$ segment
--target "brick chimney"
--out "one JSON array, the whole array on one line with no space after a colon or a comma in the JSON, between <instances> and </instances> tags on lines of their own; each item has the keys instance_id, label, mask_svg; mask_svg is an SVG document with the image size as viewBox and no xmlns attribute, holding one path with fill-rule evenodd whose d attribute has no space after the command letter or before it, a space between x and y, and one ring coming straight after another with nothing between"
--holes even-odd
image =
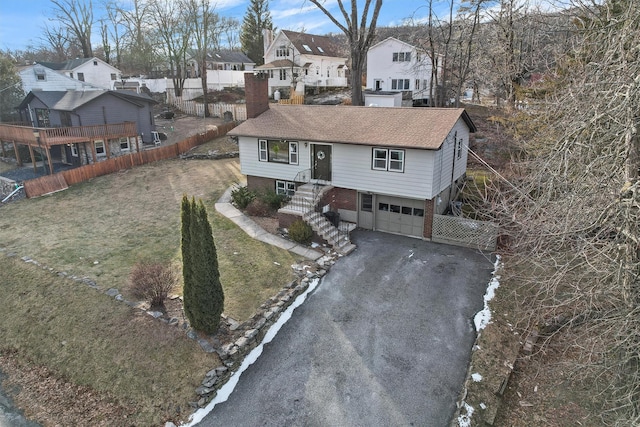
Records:
<instances>
[{"instance_id":1,"label":"brick chimney","mask_svg":"<svg viewBox=\"0 0 640 427\"><path fill-rule=\"evenodd\" d=\"M269 109L268 86L268 77L266 73L259 73L255 75L253 72L248 72L244 74L245 86L246 109L247 113L247 119L255 118Z\"/></svg>"}]
</instances>

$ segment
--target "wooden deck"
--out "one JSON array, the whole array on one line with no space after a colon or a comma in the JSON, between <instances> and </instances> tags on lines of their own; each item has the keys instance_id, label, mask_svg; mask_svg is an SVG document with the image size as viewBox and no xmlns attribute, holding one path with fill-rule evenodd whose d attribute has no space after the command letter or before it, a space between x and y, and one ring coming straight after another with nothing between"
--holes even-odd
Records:
<instances>
[{"instance_id":1,"label":"wooden deck","mask_svg":"<svg viewBox=\"0 0 640 427\"><path fill-rule=\"evenodd\" d=\"M36 128L4 124L0 124L0 140L10 142L27 145L34 147L51 147L51 146L93 141L103 139L113 139L123 137L137 136L137 127L135 122L125 122L115 124L53 128ZM36 136L35 132L38 132L39 138Z\"/></svg>"}]
</instances>

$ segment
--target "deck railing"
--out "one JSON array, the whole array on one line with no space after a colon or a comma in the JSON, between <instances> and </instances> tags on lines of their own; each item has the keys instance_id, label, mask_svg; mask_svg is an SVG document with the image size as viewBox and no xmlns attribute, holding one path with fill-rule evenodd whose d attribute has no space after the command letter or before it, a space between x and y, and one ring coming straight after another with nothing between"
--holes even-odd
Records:
<instances>
[{"instance_id":1,"label":"deck railing","mask_svg":"<svg viewBox=\"0 0 640 427\"><path fill-rule=\"evenodd\" d=\"M57 128L38 128L0 124L0 140L34 144L38 142L34 131L38 132L41 144L46 145L53 145L60 143L74 142L99 138L114 138L122 136L132 136L137 134L137 126L135 122L125 122L113 124L84 126L65 127Z\"/></svg>"}]
</instances>

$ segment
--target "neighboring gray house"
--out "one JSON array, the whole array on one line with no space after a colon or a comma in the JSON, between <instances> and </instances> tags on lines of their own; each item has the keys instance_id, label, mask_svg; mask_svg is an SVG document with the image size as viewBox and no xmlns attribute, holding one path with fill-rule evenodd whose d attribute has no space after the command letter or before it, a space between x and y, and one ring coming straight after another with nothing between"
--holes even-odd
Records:
<instances>
[{"instance_id":1,"label":"neighboring gray house","mask_svg":"<svg viewBox=\"0 0 640 427\"><path fill-rule=\"evenodd\" d=\"M52 149L52 156L61 158L64 163L77 165L90 163L121 154L141 150L140 142L153 143L152 131L156 130L151 106L157 102L144 94L138 94L130 92L100 91L31 91L18 107L22 121L31 123L32 127L42 131Z\"/></svg>"}]
</instances>

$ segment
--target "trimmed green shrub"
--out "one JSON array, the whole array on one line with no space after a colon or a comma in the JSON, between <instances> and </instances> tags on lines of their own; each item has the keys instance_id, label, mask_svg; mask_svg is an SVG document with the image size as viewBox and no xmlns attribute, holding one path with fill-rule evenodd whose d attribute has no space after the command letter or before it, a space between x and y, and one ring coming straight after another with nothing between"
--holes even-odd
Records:
<instances>
[{"instance_id":1,"label":"trimmed green shrub","mask_svg":"<svg viewBox=\"0 0 640 427\"><path fill-rule=\"evenodd\" d=\"M285 205L289 198L287 195L281 194L277 194L273 191L265 190L258 195L258 198L268 205L273 211L276 211Z\"/></svg>"},{"instance_id":2,"label":"trimmed green shrub","mask_svg":"<svg viewBox=\"0 0 640 427\"><path fill-rule=\"evenodd\" d=\"M249 204L256 198L256 194L248 189L246 186L238 186L232 190L231 195L232 200L234 204L240 209L246 209Z\"/></svg>"},{"instance_id":3,"label":"trimmed green shrub","mask_svg":"<svg viewBox=\"0 0 640 427\"><path fill-rule=\"evenodd\" d=\"M290 226L288 232L290 238L294 241L301 244L307 244L311 243L313 236L313 231L311 226L302 220L299 219L293 222Z\"/></svg>"}]
</instances>

